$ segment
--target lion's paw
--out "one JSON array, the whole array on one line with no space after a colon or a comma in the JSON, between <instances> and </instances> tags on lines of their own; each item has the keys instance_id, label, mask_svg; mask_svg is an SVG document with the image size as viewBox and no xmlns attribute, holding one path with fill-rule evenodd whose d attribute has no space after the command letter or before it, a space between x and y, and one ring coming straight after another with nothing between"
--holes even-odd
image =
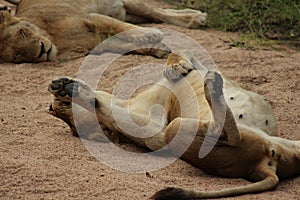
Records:
<instances>
[{"instance_id":1,"label":"lion's paw","mask_svg":"<svg viewBox=\"0 0 300 200\"><path fill-rule=\"evenodd\" d=\"M143 37L142 39L143 41L141 42L147 42L153 44L155 44L159 42L163 39L163 33L161 31L154 29L148 29L150 30L146 30L146 32Z\"/></svg>"},{"instance_id":2,"label":"lion's paw","mask_svg":"<svg viewBox=\"0 0 300 200\"><path fill-rule=\"evenodd\" d=\"M72 97L77 94L76 90L78 89L78 84L76 84L76 81L68 78L59 78L61 79L54 80L50 83L48 89L53 95L59 99L62 99L66 101L71 101Z\"/></svg>"},{"instance_id":3,"label":"lion's paw","mask_svg":"<svg viewBox=\"0 0 300 200\"><path fill-rule=\"evenodd\" d=\"M94 90L91 88L86 84L80 81L67 78L59 78L61 79L54 80L50 83L48 87L48 91L54 95L57 99L68 102L73 102L82 106L88 109L92 108L96 108L99 107L99 103L95 96Z\"/></svg>"},{"instance_id":4,"label":"lion's paw","mask_svg":"<svg viewBox=\"0 0 300 200\"><path fill-rule=\"evenodd\" d=\"M175 25L181 26L194 29L203 27L206 24L207 14L197 10L189 9L176 10L172 9L164 9L164 11L168 13L175 18L169 22Z\"/></svg>"},{"instance_id":5,"label":"lion's paw","mask_svg":"<svg viewBox=\"0 0 300 200\"><path fill-rule=\"evenodd\" d=\"M200 28L206 25L207 15L206 13L203 13L199 11L198 11L192 15L191 20L188 24L188 28L195 29Z\"/></svg>"},{"instance_id":6,"label":"lion's paw","mask_svg":"<svg viewBox=\"0 0 300 200\"><path fill-rule=\"evenodd\" d=\"M167 58L171 51L165 44L161 43L156 43L158 44L151 45L151 48L143 48L135 50L135 53L139 54L150 55L154 56L154 57L162 59L163 58Z\"/></svg>"},{"instance_id":7,"label":"lion's paw","mask_svg":"<svg viewBox=\"0 0 300 200\"><path fill-rule=\"evenodd\" d=\"M204 79L205 85L205 91L207 98L212 98L215 100L219 100L220 96L224 95L223 94L223 79L219 72L213 71L208 71Z\"/></svg>"},{"instance_id":8,"label":"lion's paw","mask_svg":"<svg viewBox=\"0 0 300 200\"><path fill-rule=\"evenodd\" d=\"M189 73L195 69L189 62L183 59L179 61L174 63L168 64L167 64L166 68L163 73L164 73L164 76L169 80L174 82L179 80L183 77L187 76Z\"/></svg>"}]
</instances>

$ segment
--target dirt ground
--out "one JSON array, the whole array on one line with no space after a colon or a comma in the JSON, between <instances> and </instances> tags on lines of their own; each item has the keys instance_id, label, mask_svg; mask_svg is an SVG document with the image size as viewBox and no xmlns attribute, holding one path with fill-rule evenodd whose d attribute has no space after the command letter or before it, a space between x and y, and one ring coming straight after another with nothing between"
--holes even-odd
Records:
<instances>
[{"instance_id":1,"label":"dirt ground","mask_svg":"<svg viewBox=\"0 0 300 200\"><path fill-rule=\"evenodd\" d=\"M120 172L107 167L92 156L83 145L81 140L72 136L68 126L48 113L49 104L52 98L47 89L49 82L53 79L64 76L75 77L84 58L70 61L34 64L0 64L0 122L1 126L0 165L0 199L105 199L112 200L147 199L158 190L168 186L177 186L202 190L215 190L248 184L244 179L229 179L216 177L206 174L183 161L178 160L169 166L149 173L131 174ZM265 96L271 103L278 121L278 129L282 137L296 140L300 140L300 91L300 53L282 46L275 50L268 47L260 47L254 50L249 50L230 46L230 38L237 38L237 34L220 32L211 30L191 30L164 24L160 25L149 24L146 26L174 29L191 37L207 50L214 60L220 71L243 87ZM300 191L300 178L282 181L275 190L258 194L246 195L227 199L299 199ZM111 91L117 79L123 75L128 69L142 62L163 62L147 56L128 55L123 57L120 62L114 63L113 69L102 83L101 88L107 91Z\"/></svg>"}]
</instances>

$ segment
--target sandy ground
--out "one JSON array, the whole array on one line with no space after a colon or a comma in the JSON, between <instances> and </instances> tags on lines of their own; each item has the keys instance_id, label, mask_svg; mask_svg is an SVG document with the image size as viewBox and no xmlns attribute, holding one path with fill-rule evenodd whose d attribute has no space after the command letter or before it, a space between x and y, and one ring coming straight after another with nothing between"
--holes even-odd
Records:
<instances>
[{"instance_id":1,"label":"sandy ground","mask_svg":"<svg viewBox=\"0 0 300 200\"><path fill-rule=\"evenodd\" d=\"M177 186L202 190L214 190L247 184L247 181L240 179L229 179L216 177L206 174L183 161L178 160L169 166L149 173L130 174L111 169L100 162L91 155L83 145L81 140L72 136L71 132L65 123L48 114L49 103L53 97L47 92L47 86L52 79L63 76L75 77L84 58L70 61L34 64L0 64L0 122L1 126L0 165L0 199L107 199L112 200L147 199L156 191L167 186ZM230 43L224 42L237 37L237 34L225 33L209 30L190 30L169 25L151 25L156 27L173 29L181 32L191 37L205 48L213 58L220 71L235 81L244 88L249 89L265 96L271 103L278 121L279 131L282 137L291 139L300 140L299 132L300 128L300 71L299 67L300 59L300 53L282 46L277 50L263 47L253 50L231 47ZM138 64L152 62L163 63L163 61L148 57L131 55L123 57L119 62L114 63L112 70L104 79L101 88L107 91L111 91L117 79L123 75L125 71ZM227 199L299 199L300 192L300 177L289 180L285 180L280 183L276 190L259 194L248 195Z\"/></svg>"}]
</instances>

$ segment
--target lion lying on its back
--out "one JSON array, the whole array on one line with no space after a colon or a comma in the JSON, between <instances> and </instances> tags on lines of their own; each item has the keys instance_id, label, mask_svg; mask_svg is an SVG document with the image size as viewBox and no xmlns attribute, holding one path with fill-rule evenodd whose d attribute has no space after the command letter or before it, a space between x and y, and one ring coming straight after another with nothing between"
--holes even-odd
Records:
<instances>
[{"instance_id":1,"label":"lion lying on its back","mask_svg":"<svg viewBox=\"0 0 300 200\"><path fill-rule=\"evenodd\" d=\"M164 57L169 53L169 49L161 43L162 37L162 33L155 29L143 28L130 23L143 23L153 21L164 22L186 27L191 28L197 28L205 24L206 15L198 11L188 9L179 11L167 9L155 9L150 7L138 0L30 0L21 0L16 11L16 16L12 16L8 10L0 9L0 61L21 63L22 62L40 62L53 60L57 58L68 59L85 56L98 44L112 35L129 30L135 30L122 35L120 38L115 38L110 47L109 51L126 52L127 49L140 49L133 52L151 55L160 58ZM143 49L138 48L141 42L151 45L151 48Z\"/></svg>"},{"instance_id":2,"label":"lion lying on its back","mask_svg":"<svg viewBox=\"0 0 300 200\"><path fill-rule=\"evenodd\" d=\"M280 179L295 177L300 175L300 141L293 141L278 137L275 118L270 105L263 97L257 94L243 89L233 82L215 71L198 70L193 66L199 61L191 54L177 54L171 53L168 58L161 81L139 93L134 97L127 100L121 99L112 94L102 91L97 91L81 81L67 78L60 78L51 82L48 89L55 97L50 107L50 113L66 122L71 128L74 133L86 138L100 140L106 138L104 134L111 140L115 140L119 136L124 136L140 146L145 147L153 151L162 150L165 157L170 150L171 155L179 156L183 159L206 172L223 177L242 178L255 182L246 185L215 191L201 191L178 188L167 188L156 193L152 198L156 200L185 200L215 198L240 195L261 192L275 188ZM153 112L155 105L161 105L160 109ZM99 131L99 123L105 131Z\"/></svg>"}]
</instances>

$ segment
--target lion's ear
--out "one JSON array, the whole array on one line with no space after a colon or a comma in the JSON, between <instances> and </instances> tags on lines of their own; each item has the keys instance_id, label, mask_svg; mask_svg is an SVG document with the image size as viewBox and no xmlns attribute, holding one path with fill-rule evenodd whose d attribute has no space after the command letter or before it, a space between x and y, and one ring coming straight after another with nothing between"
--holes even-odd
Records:
<instances>
[{"instance_id":1,"label":"lion's ear","mask_svg":"<svg viewBox=\"0 0 300 200\"><path fill-rule=\"evenodd\" d=\"M0 14L0 29L4 29L6 27L10 25L18 22L19 21L18 18L15 17L11 15L11 13L7 10L3 10L5 11L1 11Z\"/></svg>"}]
</instances>

